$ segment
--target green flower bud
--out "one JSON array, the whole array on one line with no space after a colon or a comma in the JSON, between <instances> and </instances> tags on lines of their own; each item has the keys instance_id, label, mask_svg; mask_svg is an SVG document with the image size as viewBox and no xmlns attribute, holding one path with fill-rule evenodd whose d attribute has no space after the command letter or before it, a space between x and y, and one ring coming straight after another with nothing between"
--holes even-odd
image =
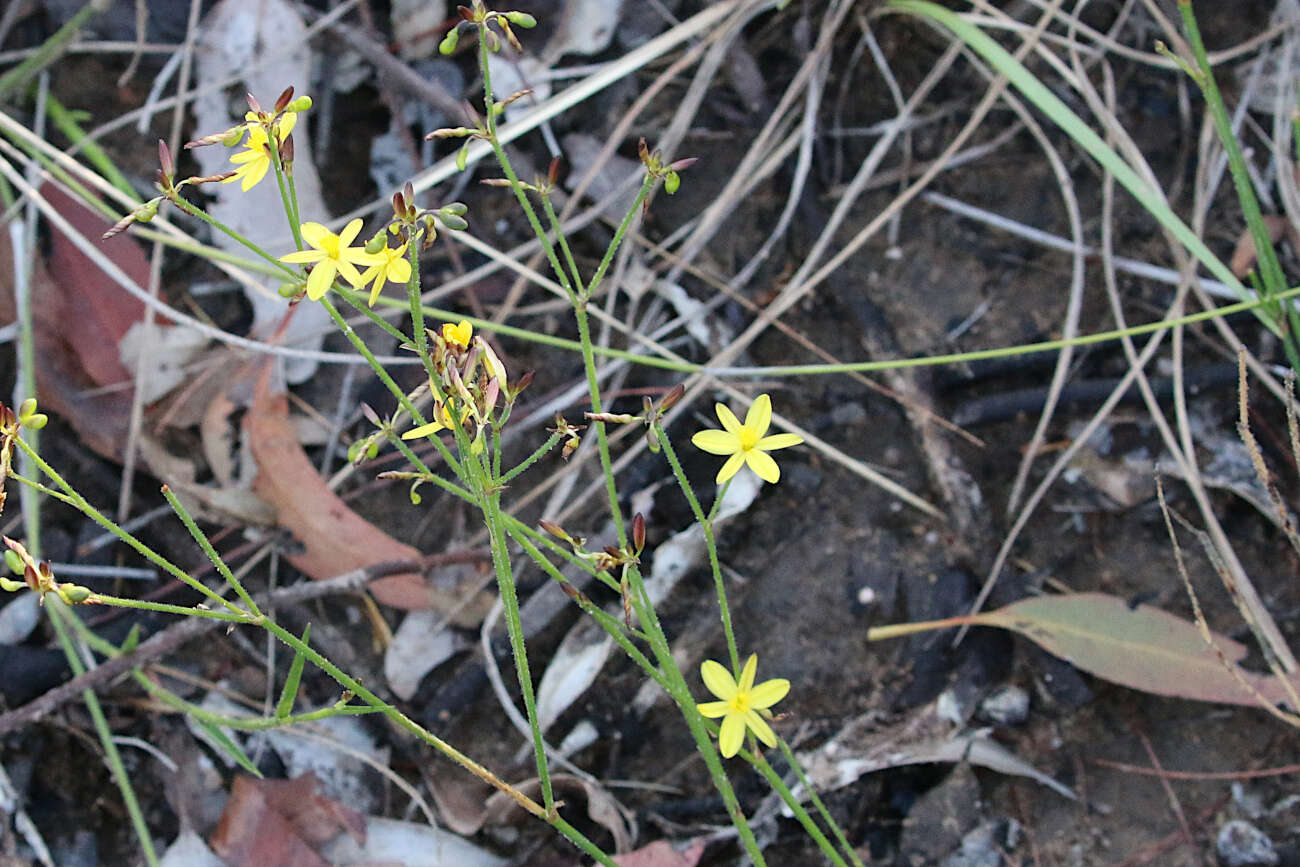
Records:
<instances>
[{"instance_id":1,"label":"green flower bud","mask_svg":"<svg viewBox=\"0 0 1300 867\"><path fill-rule=\"evenodd\" d=\"M510 23L526 29L530 29L535 27L537 23L535 17L528 13L517 11L504 12L504 16Z\"/></svg>"},{"instance_id":2,"label":"green flower bud","mask_svg":"<svg viewBox=\"0 0 1300 867\"><path fill-rule=\"evenodd\" d=\"M29 397L23 401L19 408L18 415L18 419L20 423L25 423L37 411L37 400L33 397Z\"/></svg>"},{"instance_id":3,"label":"green flower bud","mask_svg":"<svg viewBox=\"0 0 1300 867\"><path fill-rule=\"evenodd\" d=\"M387 230L382 230L377 233L365 244L364 249L366 253L372 254L376 254L387 247Z\"/></svg>"},{"instance_id":4,"label":"green flower bud","mask_svg":"<svg viewBox=\"0 0 1300 867\"><path fill-rule=\"evenodd\" d=\"M458 216L464 216L467 212L468 208L463 202L453 202L443 206L440 211L444 213L454 214Z\"/></svg>"},{"instance_id":5,"label":"green flower bud","mask_svg":"<svg viewBox=\"0 0 1300 867\"><path fill-rule=\"evenodd\" d=\"M676 171L669 171L664 178L664 186L665 192L669 195L675 194L680 186L680 177Z\"/></svg>"},{"instance_id":6,"label":"green flower bud","mask_svg":"<svg viewBox=\"0 0 1300 867\"><path fill-rule=\"evenodd\" d=\"M66 603L70 605L80 604L86 601L92 594L91 590L83 586L72 584L64 584L59 587L57 592L61 599Z\"/></svg>"},{"instance_id":7,"label":"green flower bud","mask_svg":"<svg viewBox=\"0 0 1300 867\"><path fill-rule=\"evenodd\" d=\"M298 97L287 104L284 110L287 112L304 112L310 110L314 104L310 96L304 95Z\"/></svg>"},{"instance_id":8,"label":"green flower bud","mask_svg":"<svg viewBox=\"0 0 1300 867\"><path fill-rule=\"evenodd\" d=\"M410 500L412 504L417 506L422 503L422 498L417 489L421 483L417 481L410 489L409 494Z\"/></svg>"},{"instance_id":9,"label":"green flower bud","mask_svg":"<svg viewBox=\"0 0 1300 867\"><path fill-rule=\"evenodd\" d=\"M2 577L0 577L0 590L7 592L14 592L26 589L27 585L24 582Z\"/></svg>"},{"instance_id":10,"label":"green flower bud","mask_svg":"<svg viewBox=\"0 0 1300 867\"><path fill-rule=\"evenodd\" d=\"M19 554L15 551L11 549L6 549L4 556L5 562L9 569L15 573L22 574L25 572L25 563Z\"/></svg>"},{"instance_id":11,"label":"green flower bud","mask_svg":"<svg viewBox=\"0 0 1300 867\"><path fill-rule=\"evenodd\" d=\"M221 141L222 145L229 147L237 147L244 138L245 130L245 125L240 125L229 130Z\"/></svg>"},{"instance_id":12,"label":"green flower bud","mask_svg":"<svg viewBox=\"0 0 1300 867\"><path fill-rule=\"evenodd\" d=\"M469 143L468 140L458 153L456 160L457 169L462 172L466 170L468 162L469 148Z\"/></svg>"},{"instance_id":13,"label":"green flower bud","mask_svg":"<svg viewBox=\"0 0 1300 867\"><path fill-rule=\"evenodd\" d=\"M439 45L439 52L444 55L449 55L454 52L457 47L459 39L459 27L453 27L442 40Z\"/></svg>"},{"instance_id":14,"label":"green flower bud","mask_svg":"<svg viewBox=\"0 0 1300 867\"><path fill-rule=\"evenodd\" d=\"M37 431L42 429L48 424L48 416L43 413L35 413L22 424L30 430Z\"/></svg>"},{"instance_id":15,"label":"green flower bud","mask_svg":"<svg viewBox=\"0 0 1300 867\"><path fill-rule=\"evenodd\" d=\"M348 446L347 453L347 459L349 463L357 463L360 457L362 449L364 448L364 441L356 441Z\"/></svg>"},{"instance_id":16,"label":"green flower bud","mask_svg":"<svg viewBox=\"0 0 1300 867\"><path fill-rule=\"evenodd\" d=\"M455 231L462 231L468 228L468 223L461 217L454 214L441 213L439 215L443 224L447 229Z\"/></svg>"},{"instance_id":17,"label":"green flower bud","mask_svg":"<svg viewBox=\"0 0 1300 867\"><path fill-rule=\"evenodd\" d=\"M157 215L159 207L159 199L155 198L146 203L138 208L135 213L135 219L140 222L145 223L149 222Z\"/></svg>"},{"instance_id":18,"label":"green flower bud","mask_svg":"<svg viewBox=\"0 0 1300 867\"><path fill-rule=\"evenodd\" d=\"M277 291L280 296L287 299L292 298L298 294L301 290L301 284L295 283L285 283L280 286Z\"/></svg>"}]
</instances>

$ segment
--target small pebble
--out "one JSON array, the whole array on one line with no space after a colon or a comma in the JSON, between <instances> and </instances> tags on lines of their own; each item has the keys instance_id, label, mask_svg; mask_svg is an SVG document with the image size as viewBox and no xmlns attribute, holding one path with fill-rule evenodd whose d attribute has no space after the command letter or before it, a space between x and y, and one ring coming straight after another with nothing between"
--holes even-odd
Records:
<instances>
[{"instance_id":1,"label":"small pebble","mask_svg":"<svg viewBox=\"0 0 1300 867\"><path fill-rule=\"evenodd\" d=\"M1257 865L1276 865L1279 861L1279 857L1270 838L1252 824L1243 820L1232 820L1224 825L1218 833L1216 845L1220 863L1224 867L1257 867Z\"/></svg>"},{"instance_id":2,"label":"small pebble","mask_svg":"<svg viewBox=\"0 0 1300 867\"><path fill-rule=\"evenodd\" d=\"M1006 685L996 689L981 701L979 707L980 716L996 725L1005 726L1022 725L1028 717L1030 698L1027 691L1015 685Z\"/></svg>"}]
</instances>

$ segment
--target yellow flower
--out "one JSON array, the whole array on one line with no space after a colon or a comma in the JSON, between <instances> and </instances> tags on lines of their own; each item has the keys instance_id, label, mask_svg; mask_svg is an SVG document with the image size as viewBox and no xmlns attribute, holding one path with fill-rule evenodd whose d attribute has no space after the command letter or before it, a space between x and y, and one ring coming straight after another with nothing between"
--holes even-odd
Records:
<instances>
[{"instance_id":1,"label":"yellow flower","mask_svg":"<svg viewBox=\"0 0 1300 867\"><path fill-rule=\"evenodd\" d=\"M785 679L773 679L754 686L757 662L757 656L752 653L744 665L738 683L724 666L714 660L707 660L701 664L701 676L707 688L720 700L697 704L699 714L709 718L722 718L719 736L719 748L724 759L736 755L740 748L747 728L769 747L777 746L776 736L759 711L770 717L769 708L787 695L791 683Z\"/></svg>"},{"instance_id":2,"label":"yellow flower","mask_svg":"<svg viewBox=\"0 0 1300 867\"><path fill-rule=\"evenodd\" d=\"M319 223L309 222L300 225L302 237L313 249L298 251L280 257L280 261L298 264L314 264L307 281L307 295L312 301L322 298L333 283L336 275L341 274L353 287L360 288L366 282L355 265L377 265L385 260L379 255L367 253L363 248L349 246L362 229L362 220L357 218L348 223L339 234L335 234Z\"/></svg>"},{"instance_id":3,"label":"yellow flower","mask_svg":"<svg viewBox=\"0 0 1300 867\"><path fill-rule=\"evenodd\" d=\"M403 244L398 248L394 249L386 247L377 254L382 259L362 273L362 283L373 281L368 304L373 307L386 282L390 281L395 283L404 284L409 281L412 269L409 261L404 258L408 244Z\"/></svg>"},{"instance_id":4,"label":"yellow flower","mask_svg":"<svg viewBox=\"0 0 1300 867\"><path fill-rule=\"evenodd\" d=\"M241 179L241 189L246 192L263 179L273 163L271 148L265 128L249 122L247 139L243 143L244 150L230 157L230 162L238 166L233 175L221 182L230 183ZM276 147L289 135L296 123L296 113L288 112L275 124L276 140ZM250 111L246 116L246 120L251 122L256 120L256 114Z\"/></svg>"},{"instance_id":5,"label":"yellow flower","mask_svg":"<svg viewBox=\"0 0 1300 867\"><path fill-rule=\"evenodd\" d=\"M467 349L470 343L473 331L472 326L468 321L462 320L454 325L450 323L443 324L441 332L444 341L449 344L453 344L463 349Z\"/></svg>"},{"instance_id":6,"label":"yellow flower","mask_svg":"<svg viewBox=\"0 0 1300 867\"><path fill-rule=\"evenodd\" d=\"M425 437L451 427L453 423L450 413L442 402L435 402L431 416L434 419L430 422L412 429L402 434L402 440L410 440ZM472 410L463 403L460 414L462 423L472 414Z\"/></svg>"},{"instance_id":7,"label":"yellow flower","mask_svg":"<svg viewBox=\"0 0 1300 867\"><path fill-rule=\"evenodd\" d=\"M779 481L780 471L776 463L766 452L801 444L802 438L793 434L780 434L765 436L771 420L771 402L768 394L760 394L748 410L743 426L730 409L721 403L716 404L716 413L725 430L714 429L697 432L692 438L692 443L697 447L712 454L730 456L717 474L716 481L719 485L732 478L744 463L766 482L773 483Z\"/></svg>"}]
</instances>

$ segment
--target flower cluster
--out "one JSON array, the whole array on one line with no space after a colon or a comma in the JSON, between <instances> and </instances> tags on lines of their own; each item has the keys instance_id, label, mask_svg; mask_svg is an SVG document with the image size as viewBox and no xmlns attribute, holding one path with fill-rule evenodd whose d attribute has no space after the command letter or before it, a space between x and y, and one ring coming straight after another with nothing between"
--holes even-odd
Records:
<instances>
[{"instance_id":1,"label":"flower cluster","mask_svg":"<svg viewBox=\"0 0 1300 867\"><path fill-rule=\"evenodd\" d=\"M430 436L444 430L473 424L475 428L471 441L477 449L482 447L482 431L488 423L502 424L506 418L494 416L496 405L504 392L507 408L512 405L515 398L532 378L527 374L512 387L508 382L505 366L487 341L480 336L474 336L472 324L463 320L454 324L446 322L438 332L430 331L432 360L438 381L430 380L429 387L436 396L431 415L432 420L403 433L401 439L410 440Z\"/></svg>"}]
</instances>

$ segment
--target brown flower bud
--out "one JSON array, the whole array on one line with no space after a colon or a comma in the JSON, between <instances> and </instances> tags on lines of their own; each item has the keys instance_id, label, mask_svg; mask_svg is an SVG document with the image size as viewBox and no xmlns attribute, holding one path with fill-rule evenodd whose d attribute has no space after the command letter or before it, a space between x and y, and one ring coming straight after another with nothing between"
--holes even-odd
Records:
<instances>
[{"instance_id":1,"label":"brown flower bud","mask_svg":"<svg viewBox=\"0 0 1300 867\"><path fill-rule=\"evenodd\" d=\"M283 90L275 102L273 112L277 114L283 111L289 104L293 97L294 92L294 88L291 84Z\"/></svg>"},{"instance_id":2,"label":"brown flower bud","mask_svg":"<svg viewBox=\"0 0 1300 867\"><path fill-rule=\"evenodd\" d=\"M643 514L637 512L634 516L632 524L632 540L634 548L637 554L644 550L646 542L646 522Z\"/></svg>"}]
</instances>

